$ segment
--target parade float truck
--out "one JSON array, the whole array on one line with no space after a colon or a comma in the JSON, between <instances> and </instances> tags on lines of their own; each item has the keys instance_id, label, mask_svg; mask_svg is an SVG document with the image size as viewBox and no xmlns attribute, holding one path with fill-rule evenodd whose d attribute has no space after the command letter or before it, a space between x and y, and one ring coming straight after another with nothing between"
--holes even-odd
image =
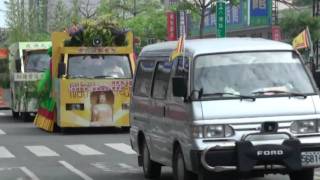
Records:
<instances>
[{"instance_id":1,"label":"parade float truck","mask_svg":"<svg viewBox=\"0 0 320 180\"><path fill-rule=\"evenodd\" d=\"M12 114L15 119L20 118L24 120L32 119L30 117L35 115L37 111L38 105L36 89L38 81L42 78L44 71L49 68L50 58L47 52L48 48L51 47L51 42L17 42L19 43L12 44L9 48L9 61L10 81L11 103Z\"/></svg>"},{"instance_id":2,"label":"parade float truck","mask_svg":"<svg viewBox=\"0 0 320 180\"><path fill-rule=\"evenodd\" d=\"M6 109L10 108L10 100L9 81L9 71L8 58L9 52L8 54L8 49L4 48L0 48L0 109Z\"/></svg>"},{"instance_id":3,"label":"parade float truck","mask_svg":"<svg viewBox=\"0 0 320 180\"><path fill-rule=\"evenodd\" d=\"M133 75L135 68L135 64L133 46L133 34L130 32L122 32L122 42L118 43L109 41L107 45L104 37L90 38L84 35L78 43L72 44L75 38L66 32L53 32L52 37L53 48L52 55L52 96L55 102L54 116L54 124L61 130L73 128L106 127L117 127L125 129L129 128L129 106ZM35 122L36 126L52 132L52 127L49 121L39 119ZM113 40L118 39L115 35Z\"/></svg>"}]
</instances>

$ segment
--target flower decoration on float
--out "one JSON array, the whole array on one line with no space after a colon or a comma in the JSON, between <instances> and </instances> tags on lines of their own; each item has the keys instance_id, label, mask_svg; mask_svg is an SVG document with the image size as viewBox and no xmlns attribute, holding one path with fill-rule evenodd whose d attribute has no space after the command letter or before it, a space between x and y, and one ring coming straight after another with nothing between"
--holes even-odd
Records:
<instances>
[{"instance_id":1,"label":"flower decoration on float","mask_svg":"<svg viewBox=\"0 0 320 180\"><path fill-rule=\"evenodd\" d=\"M65 31L72 37L64 42L65 46L76 46L99 47L104 46L102 47L123 46L127 45L126 33L129 31L123 28L115 22L109 19L99 19L97 20L86 20L79 24L74 22L72 26Z\"/></svg>"}]
</instances>

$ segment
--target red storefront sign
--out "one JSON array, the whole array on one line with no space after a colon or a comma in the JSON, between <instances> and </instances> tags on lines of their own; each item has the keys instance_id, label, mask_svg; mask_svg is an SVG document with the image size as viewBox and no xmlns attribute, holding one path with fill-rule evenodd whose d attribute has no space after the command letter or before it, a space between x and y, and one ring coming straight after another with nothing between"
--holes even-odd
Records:
<instances>
[{"instance_id":1,"label":"red storefront sign","mask_svg":"<svg viewBox=\"0 0 320 180\"><path fill-rule=\"evenodd\" d=\"M282 40L281 35L281 28L278 26L273 26L272 29L272 40L281 41Z\"/></svg>"},{"instance_id":2,"label":"red storefront sign","mask_svg":"<svg viewBox=\"0 0 320 180\"><path fill-rule=\"evenodd\" d=\"M168 41L172 41L177 39L177 20L176 13L174 12L168 12L166 13L167 17L167 39Z\"/></svg>"},{"instance_id":3,"label":"red storefront sign","mask_svg":"<svg viewBox=\"0 0 320 180\"><path fill-rule=\"evenodd\" d=\"M6 49L0 49L0 59L7 59L8 57L8 50Z\"/></svg>"}]
</instances>

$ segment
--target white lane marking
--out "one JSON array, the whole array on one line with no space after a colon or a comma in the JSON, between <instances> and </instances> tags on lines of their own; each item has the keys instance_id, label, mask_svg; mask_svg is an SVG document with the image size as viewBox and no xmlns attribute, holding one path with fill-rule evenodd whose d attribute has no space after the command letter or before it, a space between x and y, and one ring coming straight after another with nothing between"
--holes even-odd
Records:
<instances>
[{"instance_id":1,"label":"white lane marking","mask_svg":"<svg viewBox=\"0 0 320 180\"><path fill-rule=\"evenodd\" d=\"M65 145L65 146L74 151L80 154L81 155L87 156L92 155L103 155L105 154L101 152L87 146L88 145L80 144L76 144L72 145Z\"/></svg>"},{"instance_id":2,"label":"white lane marking","mask_svg":"<svg viewBox=\"0 0 320 180\"><path fill-rule=\"evenodd\" d=\"M81 171L77 169L70 164L65 161L59 161L60 165L61 164L69 170L82 178L82 179L87 180L93 180L93 179Z\"/></svg>"},{"instance_id":3,"label":"white lane marking","mask_svg":"<svg viewBox=\"0 0 320 180\"><path fill-rule=\"evenodd\" d=\"M91 165L105 172L112 173L129 173L127 172L134 173L139 173L142 171L138 168L136 168L130 165L124 163L120 163L116 164L109 162L94 162L96 163L91 163Z\"/></svg>"},{"instance_id":4,"label":"white lane marking","mask_svg":"<svg viewBox=\"0 0 320 180\"><path fill-rule=\"evenodd\" d=\"M1 128L0 131L0 135L6 135L6 134Z\"/></svg>"},{"instance_id":5,"label":"white lane marking","mask_svg":"<svg viewBox=\"0 0 320 180\"><path fill-rule=\"evenodd\" d=\"M105 145L118 151L120 151L126 154L136 154L136 152L132 150L132 149L129 145L122 143L107 143L109 144L105 144Z\"/></svg>"},{"instance_id":6,"label":"white lane marking","mask_svg":"<svg viewBox=\"0 0 320 180\"><path fill-rule=\"evenodd\" d=\"M45 146L25 146L26 150L27 149L34 154L39 157L47 157L60 156L59 154L49 148Z\"/></svg>"},{"instance_id":7,"label":"white lane marking","mask_svg":"<svg viewBox=\"0 0 320 180\"><path fill-rule=\"evenodd\" d=\"M15 158L15 156L4 147L2 146L0 146L0 158Z\"/></svg>"},{"instance_id":8,"label":"white lane marking","mask_svg":"<svg viewBox=\"0 0 320 180\"><path fill-rule=\"evenodd\" d=\"M31 180L40 180L34 173L27 168L25 167L20 167L20 168L26 175L30 177Z\"/></svg>"},{"instance_id":9,"label":"white lane marking","mask_svg":"<svg viewBox=\"0 0 320 180\"><path fill-rule=\"evenodd\" d=\"M121 168L126 169L130 171L136 171L136 167L135 169L134 167L124 163L120 163L118 164Z\"/></svg>"},{"instance_id":10,"label":"white lane marking","mask_svg":"<svg viewBox=\"0 0 320 180\"><path fill-rule=\"evenodd\" d=\"M112 172L112 171L109 167L108 168L104 162L95 162L97 163L92 163L90 164L97 168L102 170L103 171L108 172Z\"/></svg>"}]
</instances>

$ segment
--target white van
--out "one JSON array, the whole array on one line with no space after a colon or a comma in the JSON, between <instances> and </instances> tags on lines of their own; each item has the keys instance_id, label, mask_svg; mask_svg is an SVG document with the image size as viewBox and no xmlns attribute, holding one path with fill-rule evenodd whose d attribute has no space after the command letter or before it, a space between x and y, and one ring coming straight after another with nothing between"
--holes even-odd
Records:
<instances>
[{"instance_id":1,"label":"white van","mask_svg":"<svg viewBox=\"0 0 320 180\"><path fill-rule=\"evenodd\" d=\"M184 56L169 62L169 56L176 46L177 42L166 42L145 47L140 54L134 83L132 99L130 107L130 119L131 123L130 138L132 147L138 154L138 163L143 167L145 178L155 178L161 175L161 166L172 166L175 180L200 179L221 174L236 174L232 177L262 176L271 173L289 174L291 180L313 180L314 174L314 168L320 166L320 99L314 80L304 65L300 55L288 44L269 40L249 38L225 38L217 39L186 40Z\"/></svg>"}]
</instances>

